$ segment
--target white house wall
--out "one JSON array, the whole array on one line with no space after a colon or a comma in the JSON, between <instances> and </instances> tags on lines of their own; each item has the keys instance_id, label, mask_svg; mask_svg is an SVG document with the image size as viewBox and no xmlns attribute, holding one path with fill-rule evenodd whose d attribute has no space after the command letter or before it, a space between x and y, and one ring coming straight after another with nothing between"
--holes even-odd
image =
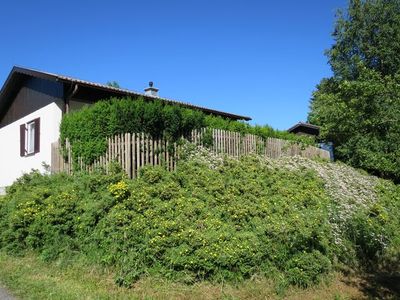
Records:
<instances>
[{"instance_id":1,"label":"white house wall","mask_svg":"<svg viewBox=\"0 0 400 300\"><path fill-rule=\"evenodd\" d=\"M37 169L43 172L45 171L42 165L43 162L50 165L51 161L51 143L55 142L59 137L59 129L62 116L62 112L58 105L53 102L30 114L0 129L0 193L4 192L4 188L10 184L24 173L30 172L31 169ZM31 156L23 157L20 156L20 125L31 121L40 117L40 152Z\"/></svg>"}]
</instances>

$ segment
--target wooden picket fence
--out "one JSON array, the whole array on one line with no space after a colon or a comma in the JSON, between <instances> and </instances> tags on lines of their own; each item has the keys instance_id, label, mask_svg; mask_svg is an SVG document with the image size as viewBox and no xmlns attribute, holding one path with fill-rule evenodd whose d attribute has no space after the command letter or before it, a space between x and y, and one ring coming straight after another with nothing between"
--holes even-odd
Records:
<instances>
[{"instance_id":1,"label":"wooden picket fence","mask_svg":"<svg viewBox=\"0 0 400 300\"><path fill-rule=\"evenodd\" d=\"M82 170L90 172L98 168L103 168L108 172L111 161L118 162L129 177L134 178L138 176L141 168L147 165L164 165L170 170L174 170L178 161L181 150L181 144L170 144L166 139L153 139L149 136L143 133L126 133L120 134L108 139L108 148L105 154L89 165L86 165L81 158L76 159L77 163L73 163L73 159L70 146L67 141L64 155L61 154L61 144L58 142L52 144L52 154L51 169L53 173L60 172L72 173L76 170ZM320 158L329 160L330 156L328 151L311 146L305 146L285 140L273 138L264 139L258 136L249 134L245 135L235 132L216 129L211 129L212 141L211 149L213 153L226 155L238 158L243 155L254 154L262 155L271 158L278 158L282 156L293 156L298 155L309 158ZM197 145L202 145L206 135L211 133L205 129L193 131L187 139L188 141Z\"/></svg>"}]
</instances>

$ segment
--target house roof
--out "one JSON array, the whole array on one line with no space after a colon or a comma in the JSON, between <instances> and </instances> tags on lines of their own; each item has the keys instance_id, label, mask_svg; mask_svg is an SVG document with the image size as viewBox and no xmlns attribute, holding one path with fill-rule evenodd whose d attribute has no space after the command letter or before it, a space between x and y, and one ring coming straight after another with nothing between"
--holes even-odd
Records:
<instances>
[{"instance_id":1,"label":"house roof","mask_svg":"<svg viewBox=\"0 0 400 300\"><path fill-rule=\"evenodd\" d=\"M22 83L28 76L53 81L69 84L71 87L74 83L81 87L88 89L93 92L110 94L123 97L125 96L142 97L146 99L157 99L168 103L202 111L206 113L212 114L236 120L251 120L250 117L233 114L200 106L195 105L185 102L173 99L148 95L135 91L113 87L106 85L83 80L61 75L25 68L19 67L13 67L0 92L0 116L3 114L9 103L8 102L17 91L17 90Z\"/></svg>"},{"instance_id":2,"label":"house roof","mask_svg":"<svg viewBox=\"0 0 400 300\"><path fill-rule=\"evenodd\" d=\"M298 122L298 123L291 127L286 131L291 132L297 132L301 130L302 129L308 129L314 131L318 131L319 133L320 128L319 126L304 122Z\"/></svg>"}]
</instances>

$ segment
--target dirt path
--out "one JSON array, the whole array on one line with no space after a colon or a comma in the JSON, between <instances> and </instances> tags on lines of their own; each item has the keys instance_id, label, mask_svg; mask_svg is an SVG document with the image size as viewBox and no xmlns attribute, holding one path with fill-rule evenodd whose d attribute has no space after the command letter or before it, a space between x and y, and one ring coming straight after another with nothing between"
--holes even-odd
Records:
<instances>
[{"instance_id":1,"label":"dirt path","mask_svg":"<svg viewBox=\"0 0 400 300\"><path fill-rule=\"evenodd\" d=\"M0 300L16 300L16 298L12 297L0 284Z\"/></svg>"}]
</instances>

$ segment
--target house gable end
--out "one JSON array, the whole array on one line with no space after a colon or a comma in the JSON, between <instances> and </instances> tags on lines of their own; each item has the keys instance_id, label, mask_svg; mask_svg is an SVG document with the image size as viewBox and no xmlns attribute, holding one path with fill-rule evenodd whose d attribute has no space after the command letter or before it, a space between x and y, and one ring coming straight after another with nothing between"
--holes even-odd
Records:
<instances>
[{"instance_id":1,"label":"house gable end","mask_svg":"<svg viewBox=\"0 0 400 300\"><path fill-rule=\"evenodd\" d=\"M18 120L25 116L46 106L51 103L56 103L62 111L63 107L63 84L58 82L27 76L25 76L13 84L12 90L7 93L6 96L1 99L3 102L3 109L0 113L0 128L1 128Z\"/></svg>"}]
</instances>

